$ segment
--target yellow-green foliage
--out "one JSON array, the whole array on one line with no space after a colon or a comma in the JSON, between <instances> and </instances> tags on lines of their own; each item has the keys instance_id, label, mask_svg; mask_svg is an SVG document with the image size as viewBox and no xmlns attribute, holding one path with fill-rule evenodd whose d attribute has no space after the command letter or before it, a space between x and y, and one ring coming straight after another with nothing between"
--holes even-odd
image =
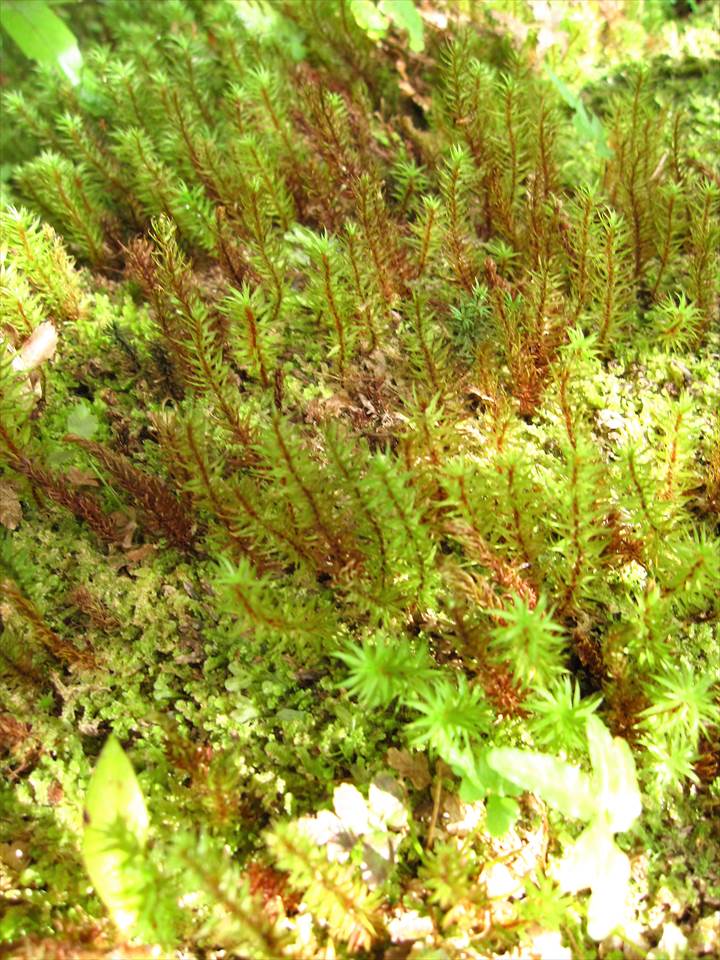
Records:
<instances>
[{"instance_id":1,"label":"yellow-green foliage","mask_svg":"<svg viewBox=\"0 0 720 960\"><path fill-rule=\"evenodd\" d=\"M384 949L405 912L419 909L429 947L532 953L528 930L544 922L589 956L586 895L566 896L543 861L574 849L572 817L536 815L555 794L543 771L588 768L586 730L610 729L630 783L637 768L645 812L619 844L650 861L650 888L666 870L661 845L675 815L717 852L718 840L696 826L716 802L720 591L720 381L718 176L693 116L673 107L666 65L633 65L583 95L573 70L545 70L536 36L502 3L485 15L454 2L393 9L334 0L272 3L119 0L69 12L81 38L86 70L78 87L45 72L28 77L4 98L8 121L34 154L18 156L0 223L0 737L3 766L0 895L8 901L0 938L33 947L60 935L108 948L118 938L82 875L79 856L85 789L103 742L114 732L131 759L150 814L150 839L132 894L136 936L165 950L304 957ZM296 819L323 806L334 785L350 780L363 790L390 763L406 780L411 827L391 849L389 876L371 890L375 829L347 830L343 842L309 838ZM483 863L504 857L498 834L523 844L541 819L546 843L523 896L498 912ZM533 755L535 800L520 799L528 778L504 776L487 758L515 757ZM460 858L447 823L463 802L475 817ZM589 933L611 929L627 912L600 904L596 887ZM136 863L121 821L112 862ZM629 860L608 843L626 884ZM682 797L696 790L697 822Z\"/></svg>"}]
</instances>

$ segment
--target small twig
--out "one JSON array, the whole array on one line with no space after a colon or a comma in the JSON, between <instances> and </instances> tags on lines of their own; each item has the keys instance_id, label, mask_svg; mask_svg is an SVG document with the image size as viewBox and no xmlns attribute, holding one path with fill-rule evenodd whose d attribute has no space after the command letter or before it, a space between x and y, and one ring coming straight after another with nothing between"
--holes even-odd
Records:
<instances>
[{"instance_id":1,"label":"small twig","mask_svg":"<svg viewBox=\"0 0 720 960\"><path fill-rule=\"evenodd\" d=\"M425 846L429 851L433 845L435 832L440 809L440 805L442 793L442 774L438 771L435 778L435 784L433 788L433 808Z\"/></svg>"}]
</instances>

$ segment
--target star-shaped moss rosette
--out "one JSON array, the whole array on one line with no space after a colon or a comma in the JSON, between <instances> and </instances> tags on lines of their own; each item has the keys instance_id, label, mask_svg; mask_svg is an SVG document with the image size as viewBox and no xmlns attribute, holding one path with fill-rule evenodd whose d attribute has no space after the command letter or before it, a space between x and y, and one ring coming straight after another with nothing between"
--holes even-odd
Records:
<instances>
[{"instance_id":1,"label":"star-shaped moss rosette","mask_svg":"<svg viewBox=\"0 0 720 960\"><path fill-rule=\"evenodd\" d=\"M384 774L376 777L370 785L367 801L353 784L344 783L335 788L333 796L334 813L324 809L314 816L301 818L297 823L300 829L320 846L324 846L329 860L343 863L349 859L354 849L361 844L362 856L361 867L363 879L370 889L375 889L388 878L395 860L395 854L408 828L408 813L403 801L402 787L392 776Z\"/></svg>"}]
</instances>

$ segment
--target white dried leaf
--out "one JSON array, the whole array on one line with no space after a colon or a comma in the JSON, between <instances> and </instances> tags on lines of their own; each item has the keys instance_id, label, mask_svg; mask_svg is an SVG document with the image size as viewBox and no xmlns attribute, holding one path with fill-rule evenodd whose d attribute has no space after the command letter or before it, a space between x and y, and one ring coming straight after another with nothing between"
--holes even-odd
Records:
<instances>
[{"instance_id":1,"label":"white dried leaf","mask_svg":"<svg viewBox=\"0 0 720 960\"><path fill-rule=\"evenodd\" d=\"M495 899L518 898L525 894L525 889L522 877L505 863L491 863L484 868L480 876L480 881L484 885L487 896L491 900Z\"/></svg>"},{"instance_id":2,"label":"white dried leaf","mask_svg":"<svg viewBox=\"0 0 720 960\"><path fill-rule=\"evenodd\" d=\"M485 814L485 803L481 800L470 803L463 802L457 795L447 794L444 798L442 807L446 832L452 836L463 837L473 832L479 825Z\"/></svg>"},{"instance_id":3,"label":"white dried leaf","mask_svg":"<svg viewBox=\"0 0 720 960\"><path fill-rule=\"evenodd\" d=\"M365 838L363 845L363 857L361 867L361 876L370 889L374 889L386 881L390 874L394 861L395 849L393 845L391 836L385 832L378 831Z\"/></svg>"},{"instance_id":4,"label":"white dried leaf","mask_svg":"<svg viewBox=\"0 0 720 960\"><path fill-rule=\"evenodd\" d=\"M38 325L30 336L23 344L13 359L12 365L16 370L29 372L35 369L44 362L52 358L56 350L58 339L57 331L51 322L47 321Z\"/></svg>"},{"instance_id":5,"label":"white dried leaf","mask_svg":"<svg viewBox=\"0 0 720 960\"><path fill-rule=\"evenodd\" d=\"M387 775L380 775L372 781L369 790L368 806L373 816L380 820L390 828L396 830L402 830L408 826L408 813L402 801L402 790L399 784L391 777Z\"/></svg>"},{"instance_id":6,"label":"white dried leaf","mask_svg":"<svg viewBox=\"0 0 720 960\"><path fill-rule=\"evenodd\" d=\"M432 935L434 931L433 920L429 917L420 915L417 910L403 912L395 917L388 923L387 928L393 943L421 940Z\"/></svg>"},{"instance_id":7,"label":"white dried leaf","mask_svg":"<svg viewBox=\"0 0 720 960\"><path fill-rule=\"evenodd\" d=\"M365 799L355 786L345 783L335 788L333 796L333 803L336 815L341 820L344 829L357 835L362 835L368 832L369 826L369 812Z\"/></svg>"},{"instance_id":8,"label":"white dried leaf","mask_svg":"<svg viewBox=\"0 0 720 960\"><path fill-rule=\"evenodd\" d=\"M319 846L324 847L329 861L346 862L352 849L357 841L357 837L345 829L343 823L331 811L323 810L313 817L305 817L298 820L297 825L306 836Z\"/></svg>"},{"instance_id":9,"label":"white dried leaf","mask_svg":"<svg viewBox=\"0 0 720 960\"><path fill-rule=\"evenodd\" d=\"M341 832L342 825L339 819L330 811L322 810L316 816L300 818L297 822L298 828L318 845L325 846Z\"/></svg>"},{"instance_id":10,"label":"white dried leaf","mask_svg":"<svg viewBox=\"0 0 720 960\"><path fill-rule=\"evenodd\" d=\"M541 928L528 930L529 948L528 953L535 960L572 960L572 952L569 947L564 945L562 935L559 931L548 930Z\"/></svg>"}]
</instances>

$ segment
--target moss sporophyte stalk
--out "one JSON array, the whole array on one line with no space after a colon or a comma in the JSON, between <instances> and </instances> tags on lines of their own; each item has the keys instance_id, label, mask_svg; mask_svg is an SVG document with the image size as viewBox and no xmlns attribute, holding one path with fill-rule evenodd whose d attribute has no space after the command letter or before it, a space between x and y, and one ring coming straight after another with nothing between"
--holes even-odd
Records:
<instances>
[{"instance_id":1,"label":"moss sporophyte stalk","mask_svg":"<svg viewBox=\"0 0 720 960\"><path fill-rule=\"evenodd\" d=\"M720 239L713 3L485 3L456 0L228 0L49 4L11 0L0 33L4 58L0 233L0 674L0 939L12 956L371 957L465 958L713 955L717 948L720 673Z\"/></svg>"}]
</instances>

